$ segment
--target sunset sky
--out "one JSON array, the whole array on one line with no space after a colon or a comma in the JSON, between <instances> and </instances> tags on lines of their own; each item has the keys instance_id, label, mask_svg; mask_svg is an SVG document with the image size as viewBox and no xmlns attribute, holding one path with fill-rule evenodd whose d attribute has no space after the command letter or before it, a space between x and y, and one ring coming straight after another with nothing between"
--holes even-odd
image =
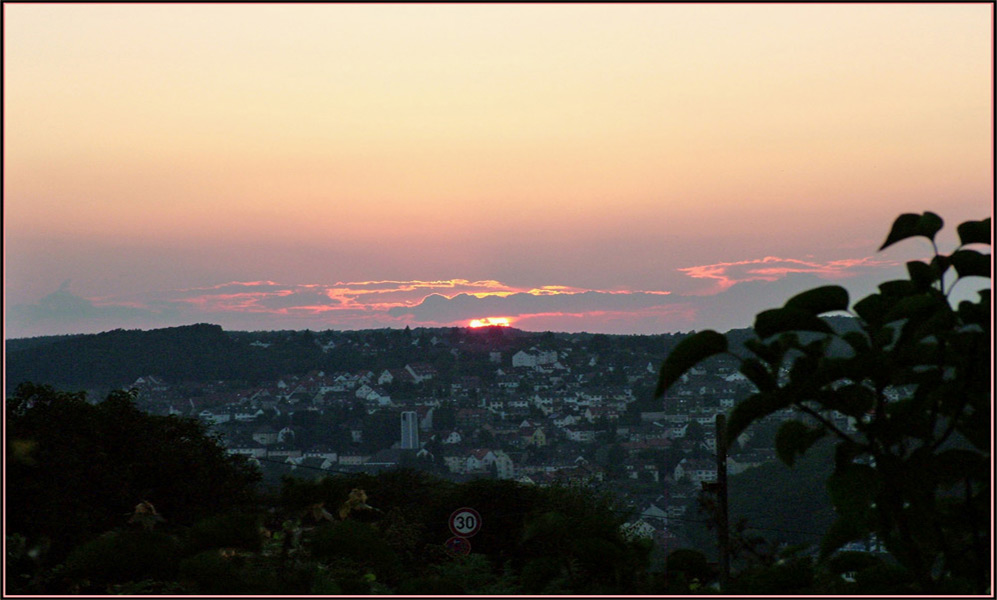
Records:
<instances>
[{"instance_id":1,"label":"sunset sky","mask_svg":"<svg viewBox=\"0 0 997 600\"><path fill-rule=\"evenodd\" d=\"M858 299L931 250L926 240L912 240L876 253L897 214L930 210L946 219L942 248L952 248L955 224L993 213L993 7L989 4L150 4L4 4L4 309L6 338L210 322L231 330L338 329L467 325L472 319L503 317L525 330L655 333L749 326L754 314L814 285L841 283Z\"/></svg>"}]
</instances>

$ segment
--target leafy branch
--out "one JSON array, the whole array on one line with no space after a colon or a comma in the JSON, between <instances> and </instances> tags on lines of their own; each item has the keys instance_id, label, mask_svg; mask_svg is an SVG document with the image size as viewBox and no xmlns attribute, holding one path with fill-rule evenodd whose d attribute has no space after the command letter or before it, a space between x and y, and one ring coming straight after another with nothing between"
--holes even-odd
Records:
<instances>
[{"instance_id":1,"label":"leafy branch","mask_svg":"<svg viewBox=\"0 0 997 600\"><path fill-rule=\"evenodd\" d=\"M990 289L980 289L978 301L963 301L955 308L950 301L954 287L970 278L991 278L991 257L967 246L991 243L991 219L964 222L957 227L960 243L950 254L942 254L934 237L945 226L938 214L900 214L879 251L909 238L926 237L934 254L930 262L908 261L908 278L881 283L877 292L852 304L844 287L830 285L808 290L789 299L782 307L759 312L753 325L754 337L743 344L750 355L741 357L730 351L725 336L711 330L697 332L681 341L662 364L655 396L659 398L693 366L722 353L739 359L740 371L757 390L731 410L725 435L730 444L748 427L785 409L796 409L809 421L788 420L781 425L775 440L778 456L789 465L829 432L838 440L834 472L827 483L838 518L823 538L820 557L829 561L846 542L878 536L923 593L982 593L986 588L991 558L982 548L978 521L964 516L984 514L989 496L989 428L992 417L990 378ZM850 314L854 329L838 333L823 317L829 313ZM962 510L940 510L940 503L962 496ZM845 358L832 352L833 342L844 342L851 350Z\"/></svg>"}]
</instances>

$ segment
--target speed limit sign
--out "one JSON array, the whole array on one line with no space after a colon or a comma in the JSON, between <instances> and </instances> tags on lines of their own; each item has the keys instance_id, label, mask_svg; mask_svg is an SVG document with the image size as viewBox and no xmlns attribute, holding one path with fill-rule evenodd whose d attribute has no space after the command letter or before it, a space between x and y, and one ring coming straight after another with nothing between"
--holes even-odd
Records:
<instances>
[{"instance_id":1,"label":"speed limit sign","mask_svg":"<svg viewBox=\"0 0 997 600\"><path fill-rule=\"evenodd\" d=\"M471 508L465 507L458 509L451 514L449 521L449 527L452 533L456 536L467 538L473 536L478 532L481 526L481 516L477 511Z\"/></svg>"}]
</instances>

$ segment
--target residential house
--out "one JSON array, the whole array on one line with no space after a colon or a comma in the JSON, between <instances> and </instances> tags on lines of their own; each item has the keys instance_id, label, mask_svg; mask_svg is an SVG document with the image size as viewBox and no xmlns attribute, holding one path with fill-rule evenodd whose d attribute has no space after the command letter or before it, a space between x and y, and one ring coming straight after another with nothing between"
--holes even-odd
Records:
<instances>
[{"instance_id":1,"label":"residential house","mask_svg":"<svg viewBox=\"0 0 997 600\"><path fill-rule=\"evenodd\" d=\"M508 389L510 390L519 388L521 384L521 378L514 375L500 375L496 377L496 386L503 389Z\"/></svg>"},{"instance_id":2,"label":"residential house","mask_svg":"<svg viewBox=\"0 0 997 600\"><path fill-rule=\"evenodd\" d=\"M356 466L364 464L370 457L369 455L353 454L340 454L338 458L338 464L342 466Z\"/></svg>"},{"instance_id":3,"label":"residential house","mask_svg":"<svg viewBox=\"0 0 997 600\"><path fill-rule=\"evenodd\" d=\"M668 515L667 511L660 508L655 504L651 502L641 513L641 519L659 528L667 526L668 522Z\"/></svg>"},{"instance_id":4,"label":"residential house","mask_svg":"<svg viewBox=\"0 0 997 600\"><path fill-rule=\"evenodd\" d=\"M390 469L398 466L401 462L401 458L404 450L397 448L390 448L380 450L368 458L364 463L364 467L374 467L380 469Z\"/></svg>"},{"instance_id":5,"label":"residential house","mask_svg":"<svg viewBox=\"0 0 997 600\"><path fill-rule=\"evenodd\" d=\"M485 471L491 464L495 462L495 455L490 449L475 449L465 456L465 468L464 472L476 472Z\"/></svg>"},{"instance_id":6,"label":"residential house","mask_svg":"<svg viewBox=\"0 0 997 600\"><path fill-rule=\"evenodd\" d=\"M293 443L296 435L295 431L290 427L284 427L278 432L277 441L279 443Z\"/></svg>"},{"instance_id":7,"label":"residential house","mask_svg":"<svg viewBox=\"0 0 997 600\"><path fill-rule=\"evenodd\" d=\"M443 463L451 473L462 474L466 472L466 464L467 462L465 457L460 455L447 455L443 457Z\"/></svg>"},{"instance_id":8,"label":"residential house","mask_svg":"<svg viewBox=\"0 0 997 600\"><path fill-rule=\"evenodd\" d=\"M226 451L230 454L241 455L249 457L256 457L261 458L265 457L267 453L267 449L264 445L254 441L232 444Z\"/></svg>"},{"instance_id":9,"label":"residential house","mask_svg":"<svg viewBox=\"0 0 997 600\"><path fill-rule=\"evenodd\" d=\"M570 427L565 427L564 430L565 435L568 440L581 443L593 443L596 439L596 431L590 428Z\"/></svg>"},{"instance_id":10,"label":"residential house","mask_svg":"<svg viewBox=\"0 0 997 600\"><path fill-rule=\"evenodd\" d=\"M523 367L532 368L543 365L554 364L558 359L557 351L544 351L531 348L529 352L524 351L520 351L512 356L512 367Z\"/></svg>"},{"instance_id":11,"label":"residential house","mask_svg":"<svg viewBox=\"0 0 997 600\"><path fill-rule=\"evenodd\" d=\"M320 458L332 460L334 462L338 462L338 452L332 448L326 445L316 444L305 450L303 452L302 456L310 458Z\"/></svg>"},{"instance_id":12,"label":"residential house","mask_svg":"<svg viewBox=\"0 0 997 600\"><path fill-rule=\"evenodd\" d=\"M253 431L252 439L261 444L268 446L278 442L278 432L267 424Z\"/></svg>"},{"instance_id":13,"label":"residential house","mask_svg":"<svg viewBox=\"0 0 997 600\"><path fill-rule=\"evenodd\" d=\"M770 451L757 451L753 452L742 452L735 455L728 456L727 463L728 475L736 475L741 473L750 468L762 465L775 459L774 453Z\"/></svg>"},{"instance_id":14,"label":"residential house","mask_svg":"<svg viewBox=\"0 0 997 600\"><path fill-rule=\"evenodd\" d=\"M470 392L473 390L478 390L483 389L484 385L480 377L476 376L463 376L456 379L451 385L451 394L458 395Z\"/></svg>"},{"instance_id":15,"label":"residential house","mask_svg":"<svg viewBox=\"0 0 997 600\"><path fill-rule=\"evenodd\" d=\"M391 397L386 391L381 388L372 386L366 383L359 387L355 393L356 397L362 399L366 404L382 407L387 406L391 404Z\"/></svg>"},{"instance_id":16,"label":"residential house","mask_svg":"<svg viewBox=\"0 0 997 600\"><path fill-rule=\"evenodd\" d=\"M496 469L496 477L499 479L514 479L514 466L511 458L505 451L497 450L493 451L494 461L494 465Z\"/></svg>"},{"instance_id":17,"label":"residential house","mask_svg":"<svg viewBox=\"0 0 997 600\"><path fill-rule=\"evenodd\" d=\"M708 459L689 459L683 458L675 468L673 474L674 480L678 480L685 477L697 484L705 482L713 482L717 481L717 469L716 462Z\"/></svg>"},{"instance_id":18,"label":"residential house","mask_svg":"<svg viewBox=\"0 0 997 600\"><path fill-rule=\"evenodd\" d=\"M223 410L214 409L216 410L203 409L198 415L199 419L210 424L218 424L227 422L233 418L231 414Z\"/></svg>"},{"instance_id":19,"label":"residential house","mask_svg":"<svg viewBox=\"0 0 997 600\"><path fill-rule=\"evenodd\" d=\"M409 373L416 384L432 379L438 374L435 368L431 365L427 363L417 363L413 364L405 365L405 370Z\"/></svg>"},{"instance_id":20,"label":"residential house","mask_svg":"<svg viewBox=\"0 0 997 600\"><path fill-rule=\"evenodd\" d=\"M299 457L303 454L300 449L295 448L285 445L279 445L267 448L267 459L278 459L295 458Z\"/></svg>"},{"instance_id":21,"label":"residential house","mask_svg":"<svg viewBox=\"0 0 997 600\"><path fill-rule=\"evenodd\" d=\"M628 522L621 525L620 529L626 539L630 540L643 539L653 539L657 529L642 519L637 520Z\"/></svg>"},{"instance_id":22,"label":"residential house","mask_svg":"<svg viewBox=\"0 0 997 600\"><path fill-rule=\"evenodd\" d=\"M463 437L458 431L454 430L446 433L442 434L438 438L441 444L449 445L458 444L463 440Z\"/></svg>"},{"instance_id":23,"label":"residential house","mask_svg":"<svg viewBox=\"0 0 997 600\"><path fill-rule=\"evenodd\" d=\"M553 414L549 417L552 424L559 429L576 425L581 420L578 416L571 414Z\"/></svg>"},{"instance_id":24,"label":"residential house","mask_svg":"<svg viewBox=\"0 0 997 600\"><path fill-rule=\"evenodd\" d=\"M547 445L547 436L542 427L541 427L530 424L529 425L520 427L520 435L525 446L530 446L543 447Z\"/></svg>"},{"instance_id":25,"label":"residential house","mask_svg":"<svg viewBox=\"0 0 997 600\"><path fill-rule=\"evenodd\" d=\"M455 419L457 427L466 431L475 429L482 426L488 422L488 413L485 409L463 408L457 411Z\"/></svg>"}]
</instances>

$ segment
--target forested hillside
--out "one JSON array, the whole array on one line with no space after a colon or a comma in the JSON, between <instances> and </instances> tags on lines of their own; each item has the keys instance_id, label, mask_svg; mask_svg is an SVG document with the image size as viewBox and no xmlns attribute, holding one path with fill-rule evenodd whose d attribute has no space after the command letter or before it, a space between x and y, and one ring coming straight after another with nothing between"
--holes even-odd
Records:
<instances>
[{"instance_id":1,"label":"forested hillside","mask_svg":"<svg viewBox=\"0 0 997 600\"><path fill-rule=\"evenodd\" d=\"M411 362L429 362L442 374L459 371L465 375L488 370L489 351L514 352L536 346L560 349L571 340L582 339L607 362L641 367L640 361L651 359L657 364L685 334L629 335L536 333L507 328L490 328L486 331L463 328L440 328L411 330L385 329L342 332L284 331L245 332L224 330L218 325L200 324L151 330L115 330L101 333L14 339L6 341L6 376L9 389L24 381L43 382L61 389L109 389L128 386L141 376L156 375L173 382L226 380L253 384L291 374L320 370L332 372L396 367ZM749 335L748 328L728 332L733 348ZM455 369L455 347L466 358L460 369ZM832 319L837 327L851 319L838 317Z\"/></svg>"},{"instance_id":2,"label":"forested hillside","mask_svg":"<svg viewBox=\"0 0 997 600\"><path fill-rule=\"evenodd\" d=\"M201 324L145 331L120 329L97 334L20 339L7 341L6 365L8 389L24 381L43 382L61 389L125 388L141 376L156 375L172 382L227 380L251 384L315 370L331 372L395 368L410 362L431 363L444 378L449 373L472 375L495 370L489 362L489 351L513 352L539 344L554 350L567 344L567 338L588 340L607 360L626 361L632 354L659 361L683 334L666 334L653 336L534 333L505 328L478 330L463 328L443 328L410 330L302 331L229 332L217 325Z\"/></svg>"}]
</instances>

